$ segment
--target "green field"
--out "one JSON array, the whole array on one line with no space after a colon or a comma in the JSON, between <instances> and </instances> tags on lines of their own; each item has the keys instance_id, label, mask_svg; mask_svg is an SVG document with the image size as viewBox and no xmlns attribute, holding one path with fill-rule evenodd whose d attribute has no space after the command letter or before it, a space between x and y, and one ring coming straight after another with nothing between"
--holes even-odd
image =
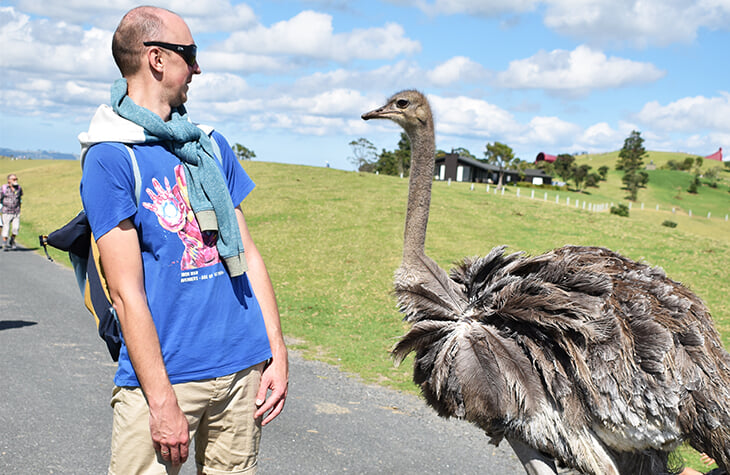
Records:
<instances>
[{"instance_id":1,"label":"green field","mask_svg":"<svg viewBox=\"0 0 730 475\"><path fill-rule=\"evenodd\" d=\"M414 392L409 361L395 369L387 352L405 329L391 293L392 276L400 261L407 186L406 179L321 168L246 161L242 164L258 185L243 207L252 233L269 267L280 304L284 329L292 347L301 350L306 356L333 363L367 381ZM541 189L530 200L530 190L510 188L503 194L487 193L482 184L471 192L469 184L435 182L426 252L444 268L466 256L483 255L496 245L507 244L510 251L522 250L534 254L567 244L607 246L630 257L662 267L673 278L686 284L705 300L712 313L726 348L730 348L730 227L724 216L729 213L728 172L723 172L724 183L716 189L702 187L697 197L682 193L676 206L672 200L675 186L688 174L653 171L648 189L641 190L628 219L605 212L595 213L582 209L581 201L600 203L623 200L619 176L612 172L599 189L591 189L590 194L560 192L559 205L552 190L546 202ZM0 158L0 177L15 172L24 188L21 241L36 247L38 233L47 233L68 221L81 207L78 195L79 163L63 161L13 161ZM661 225L666 219L677 223L676 229ZM565 206L565 198L571 198L571 206Z\"/></svg>"}]
</instances>

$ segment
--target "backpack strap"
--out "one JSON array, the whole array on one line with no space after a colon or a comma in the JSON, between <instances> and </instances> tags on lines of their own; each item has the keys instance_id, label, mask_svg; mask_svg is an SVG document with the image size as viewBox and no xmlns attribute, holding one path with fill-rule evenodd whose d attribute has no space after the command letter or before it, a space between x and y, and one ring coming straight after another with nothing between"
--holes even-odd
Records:
<instances>
[{"instance_id":1,"label":"backpack strap","mask_svg":"<svg viewBox=\"0 0 730 475\"><path fill-rule=\"evenodd\" d=\"M133 170L134 177L135 183L135 198L138 207L140 203L141 191L141 176L138 163L133 148L128 144L124 144L129 154Z\"/></svg>"},{"instance_id":2,"label":"backpack strap","mask_svg":"<svg viewBox=\"0 0 730 475\"><path fill-rule=\"evenodd\" d=\"M209 133L210 142L211 141L216 159L222 164L222 156L219 144L217 142L212 136L212 130L210 135Z\"/></svg>"}]
</instances>

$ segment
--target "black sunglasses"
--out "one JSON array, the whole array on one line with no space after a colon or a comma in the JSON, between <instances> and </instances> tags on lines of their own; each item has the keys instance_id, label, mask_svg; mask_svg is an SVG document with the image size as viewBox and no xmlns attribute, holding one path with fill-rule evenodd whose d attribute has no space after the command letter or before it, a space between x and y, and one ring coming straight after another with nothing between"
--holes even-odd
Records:
<instances>
[{"instance_id":1,"label":"black sunglasses","mask_svg":"<svg viewBox=\"0 0 730 475\"><path fill-rule=\"evenodd\" d=\"M189 66L195 66L196 62L197 48L196 44L184 45L155 41L147 41L142 44L145 46L157 46L180 54Z\"/></svg>"}]
</instances>

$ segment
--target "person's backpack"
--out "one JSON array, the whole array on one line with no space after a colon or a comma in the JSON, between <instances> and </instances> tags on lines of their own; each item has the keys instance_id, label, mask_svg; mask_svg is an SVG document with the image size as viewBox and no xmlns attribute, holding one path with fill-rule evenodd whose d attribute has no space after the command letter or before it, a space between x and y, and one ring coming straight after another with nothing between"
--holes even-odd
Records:
<instances>
[{"instance_id":1,"label":"person's backpack","mask_svg":"<svg viewBox=\"0 0 730 475\"><path fill-rule=\"evenodd\" d=\"M118 361L121 345L121 331L117 316L113 306L100 260L97 246L84 209L66 225L49 234L39 236L39 243L44 249L48 259L52 260L47 251L46 245L68 252L85 305L95 319L99 335L105 342L113 360ZM135 195L137 206L139 206L141 194L141 177L136 157L132 147L125 144L131 161L135 183ZM216 159L222 163L222 155L218 144L215 139L211 137L211 141Z\"/></svg>"},{"instance_id":2,"label":"person's backpack","mask_svg":"<svg viewBox=\"0 0 730 475\"><path fill-rule=\"evenodd\" d=\"M121 344L121 334L118 320L109 293L106 281L99 259L98 249L92 235L87 216L83 209L75 218L64 226L46 236L39 236L40 243L44 248L49 259L46 244L69 253L69 257L73 266L77 281L86 306L95 319L99 335L105 342L113 360L118 361Z\"/></svg>"}]
</instances>

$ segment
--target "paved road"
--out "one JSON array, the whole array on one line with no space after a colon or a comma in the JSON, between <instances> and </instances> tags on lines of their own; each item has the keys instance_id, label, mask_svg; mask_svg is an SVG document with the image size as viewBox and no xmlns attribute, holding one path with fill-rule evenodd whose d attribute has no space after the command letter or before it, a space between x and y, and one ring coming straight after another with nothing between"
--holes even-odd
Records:
<instances>
[{"instance_id":1,"label":"paved road","mask_svg":"<svg viewBox=\"0 0 730 475\"><path fill-rule=\"evenodd\" d=\"M93 320L83 306L71 271L30 251L0 252L0 474L106 474L111 426L111 410L108 404L115 368L102 341L96 335ZM498 447L490 446L482 432L464 422L441 420L415 396L364 384L323 363L306 361L294 353L291 357L290 396L284 413L263 431L259 474L421 474L524 474L505 441ZM185 475L195 473L193 464L187 463L183 470Z\"/></svg>"}]
</instances>

